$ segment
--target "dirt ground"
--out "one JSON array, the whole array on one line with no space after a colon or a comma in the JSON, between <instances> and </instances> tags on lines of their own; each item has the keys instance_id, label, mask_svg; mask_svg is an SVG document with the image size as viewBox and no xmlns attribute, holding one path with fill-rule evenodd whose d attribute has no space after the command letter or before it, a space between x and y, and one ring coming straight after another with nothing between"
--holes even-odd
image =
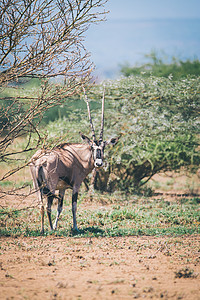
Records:
<instances>
[{"instance_id":1,"label":"dirt ground","mask_svg":"<svg viewBox=\"0 0 200 300\"><path fill-rule=\"evenodd\" d=\"M76 237L59 237L55 235L50 236L28 237L0 237L0 299L34 299L48 299L52 300L63 299L98 299L177 299L196 300L200 299L200 236L158 237L143 236L84 238ZM184 193L189 191L177 186L177 177L174 181L170 176L170 181L166 186L165 192L179 192ZM16 204L18 208L26 204L17 201L16 197L3 204L10 206ZM158 192L163 191L162 182L169 180L163 177L155 178L155 183L159 182ZM197 192L197 186L189 182L190 192Z\"/></svg>"},{"instance_id":2,"label":"dirt ground","mask_svg":"<svg viewBox=\"0 0 200 300\"><path fill-rule=\"evenodd\" d=\"M200 236L168 237L133 236L129 237L95 238L59 237L54 236L46 237L26 237L11 238L1 237L0 242L0 299L144 299L200 299Z\"/></svg>"}]
</instances>

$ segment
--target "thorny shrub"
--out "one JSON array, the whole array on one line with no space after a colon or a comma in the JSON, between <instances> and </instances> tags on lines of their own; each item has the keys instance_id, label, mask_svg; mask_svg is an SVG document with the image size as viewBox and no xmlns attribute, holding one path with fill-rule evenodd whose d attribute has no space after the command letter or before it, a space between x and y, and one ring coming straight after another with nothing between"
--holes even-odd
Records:
<instances>
[{"instance_id":1,"label":"thorny shrub","mask_svg":"<svg viewBox=\"0 0 200 300\"><path fill-rule=\"evenodd\" d=\"M98 172L95 185L96 189L112 191L117 190L131 191L147 182L153 175L161 171L174 170L178 170L183 167L195 169L199 166L200 158L198 136L200 129L200 121L199 117L200 105L200 77L189 77L183 80L173 81L169 78L163 78L153 77L145 78L139 77L135 77L123 78L112 81L107 81L100 85L95 86L92 90L88 91L88 96L92 110L93 122L98 132L100 124L100 108L104 85L106 90L105 105L105 124L104 133L105 139L116 136L120 136L120 140L116 146L106 151L107 155L104 169ZM70 141L77 141L78 133L81 129L84 133L90 134L90 129L88 125L88 118L86 108L83 110L83 94L77 101L77 108L67 113L67 118L60 119L54 122L50 123L46 129L50 138L60 137L65 133L65 140Z\"/></svg>"}]
</instances>

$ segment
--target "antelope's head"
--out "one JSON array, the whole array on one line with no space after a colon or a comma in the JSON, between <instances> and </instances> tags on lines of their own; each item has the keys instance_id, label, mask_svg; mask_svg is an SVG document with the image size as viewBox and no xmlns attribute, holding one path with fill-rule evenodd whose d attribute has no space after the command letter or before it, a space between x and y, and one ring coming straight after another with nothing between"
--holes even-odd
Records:
<instances>
[{"instance_id":1,"label":"antelope's head","mask_svg":"<svg viewBox=\"0 0 200 300\"><path fill-rule=\"evenodd\" d=\"M101 128L99 140L96 139L96 137L93 124L92 121L90 109L88 99L84 87L83 89L87 105L88 112L90 124L91 126L92 136L92 140L83 134L81 132L80 134L83 140L88 141L86 142L90 145L93 155L94 163L94 167L99 168L103 166L104 154L104 150L106 146L107 145L111 144L114 145L118 142L118 138L111 138L111 139L107 141L103 141L104 120L104 103L105 93L105 89L104 89L102 101L102 107L101 124Z\"/></svg>"}]
</instances>

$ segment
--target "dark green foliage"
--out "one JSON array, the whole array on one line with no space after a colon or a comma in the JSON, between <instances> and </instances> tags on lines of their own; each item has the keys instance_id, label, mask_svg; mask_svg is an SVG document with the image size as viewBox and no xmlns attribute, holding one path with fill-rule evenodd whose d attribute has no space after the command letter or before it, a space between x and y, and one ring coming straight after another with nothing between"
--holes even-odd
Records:
<instances>
[{"instance_id":1,"label":"dark green foliage","mask_svg":"<svg viewBox=\"0 0 200 300\"><path fill-rule=\"evenodd\" d=\"M154 50L148 55L146 55L146 58L151 61L140 66L132 66L129 64L125 64L121 66L121 73L125 76L127 77L133 75L139 75L143 74L144 77L148 77L151 75L159 77L167 77L171 76L173 80L176 80L187 77L188 75L192 75L199 76L200 74L200 62L198 59L190 60L183 61L177 58L173 57L170 59L164 55L165 54L161 55L157 54Z\"/></svg>"}]
</instances>

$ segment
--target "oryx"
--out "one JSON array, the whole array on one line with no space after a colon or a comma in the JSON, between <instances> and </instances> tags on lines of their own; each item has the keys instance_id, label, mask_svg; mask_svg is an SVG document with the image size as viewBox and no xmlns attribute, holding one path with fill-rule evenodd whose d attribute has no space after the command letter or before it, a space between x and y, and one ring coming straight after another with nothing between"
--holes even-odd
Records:
<instances>
[{"instance_id":1,"label":"oryx","mask_svg":"<svg viewBox=\"0 0 200 300\"><path fill-rule=\"evenodd\" d=\"M103 163L104 149L106 145L110 144L115 145L119 138L113 138L108 141L103 141L104 117L104 103L105 89L104 91L102 101L102 106L101 127L99 140L96 139L95 133L92 121L88 99L84 89L84 91L92 133L92 140L83 134L81 132L80 134L83 140L87 142L87 144L80 144L64 143L59 145L50 150L38 150L31 159L30 166L32 176L35 190L36 189L41 209L41 232L44 233L44 208L43 197L47 196L47 214L51 230L56 229L58 220L63 206L63 198L66 189L71 188L72 190L72 203L73 225L73 230L78 230L76 221L77 201L78 194L81 184L86 177L93 169L102 167ZM58 198L57 216L54 225L52 225L51 214L51 207L54 198ZM59 190L59 196L55 196L55 190Z\"/></svg>"}]
</instances>

